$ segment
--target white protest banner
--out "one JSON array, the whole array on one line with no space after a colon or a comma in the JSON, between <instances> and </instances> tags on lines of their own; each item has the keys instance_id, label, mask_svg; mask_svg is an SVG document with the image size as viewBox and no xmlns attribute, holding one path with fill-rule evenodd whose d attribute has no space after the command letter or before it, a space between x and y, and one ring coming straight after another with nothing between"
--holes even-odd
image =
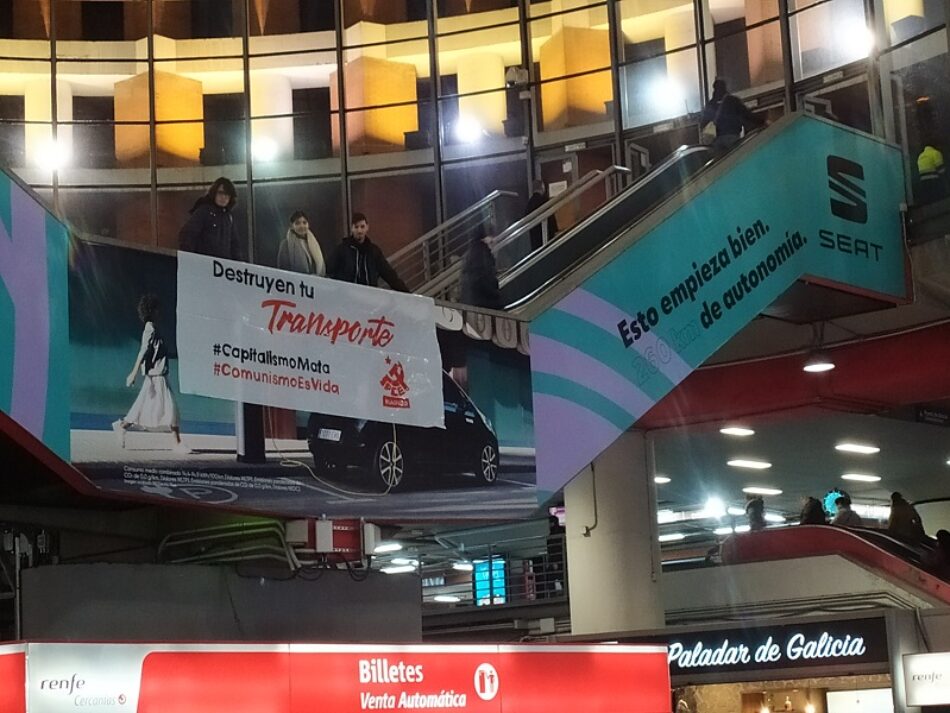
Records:
<instances>
[{"instance_id":1,"label":"white protest banner","mask_svg":"<svg viewBox=\"0 0 950 713\"><path fill-rule=\"evenodd\" d=\"M230 400L407 425L444 427L441 358L436 336L433 299L189 253L179 252L177 318L180 388L182 392Z\"/></svg>"}]
</instances>

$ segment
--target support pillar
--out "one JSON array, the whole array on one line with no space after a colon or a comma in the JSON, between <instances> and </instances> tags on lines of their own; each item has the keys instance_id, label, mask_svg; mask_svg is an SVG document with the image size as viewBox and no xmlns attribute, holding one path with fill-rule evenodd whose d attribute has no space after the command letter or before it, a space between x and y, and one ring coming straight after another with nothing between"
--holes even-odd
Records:
<instances>
[{"instance_id":1,"label":"support pillar","mask_svg":"<svg viewBox=\"0 0 950 713\"><path fill-rule=\"evenodd\" d=\"M652 441L641 432L626 432L565 488L567 562L572 634L589 634L663 628L664 618L660 587L661 568L657 529Z\"/></svg>"}]
</instances>

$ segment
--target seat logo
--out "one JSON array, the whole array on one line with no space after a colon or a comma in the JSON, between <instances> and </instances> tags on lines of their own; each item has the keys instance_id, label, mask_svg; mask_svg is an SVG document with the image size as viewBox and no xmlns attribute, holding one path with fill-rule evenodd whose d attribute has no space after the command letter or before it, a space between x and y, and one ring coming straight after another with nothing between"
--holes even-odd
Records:
<instances>
[{"instance_id":1,"label":"seat logo","mask_svg":"<svg viewBox=\"0 0 950 713\"><path fill-rule=\"evenodd\" d=\"M866 224L868 215L866 192L862 184L864 180L864 170L861 164L839 156L829 155L827 161L828 184L832 195L830 202L832 214L845 220L856 223Z\"/></svg>"}]
</instances>

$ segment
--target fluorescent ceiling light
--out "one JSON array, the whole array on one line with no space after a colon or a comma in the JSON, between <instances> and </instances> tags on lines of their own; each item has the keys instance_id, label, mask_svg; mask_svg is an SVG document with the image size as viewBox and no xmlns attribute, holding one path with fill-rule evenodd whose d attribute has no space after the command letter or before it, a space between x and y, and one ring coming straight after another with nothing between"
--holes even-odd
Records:
<instances>
[{"instance_id":1,"label":"fluorescent ceiling light","mask_svg":"<svg viewBox=\"0 0 950 713\"><path fill-rule=\"evenodd\" d=\"M749 486L742 489L742 492L748 494L772 496L780 495L784 492L780 489L760 486Z\"/></svg>"},{"instance_id":2,"label":"fluorescent ceiling light","mask_svg":"<svg viewBox=\"0 0 950 713\"><path fill-rule=\"evenodd\" d=\"M870 474L852 473L847 473L842 475L842 479L851 481L872 483L870 482L877 482L881 480L880 476Z\"/></svg>"},{"instance_id":3,"label":"fluorescent ceiling light","mask_svg":"<svg viewBox=\"0 0 950 713\"><path fill-rule=\"evenodd\" d=\"M744 525L740 525L736 526L734 530L736 533L740 533L749 532L751 528L750 529L750 525L746 524Z\"/></svg>"},{"instance_id":4,"label":"fluorescent ceiling light","mask_svg":"<svg viewBox=\"0 0 950 713\"><path fill-rule=\"evenodd\" d=\"M727 511L724 503L719 497L710 497L707 500L702 511L702 516L710 518L721 518L725 516Z\"/></svg>"},{"instance_id":5,"label":"fluorescent ceiling light","mask_svg":"<svg viewBox=\"0 0 950 713\"><path fill-rule=\"evenodd\" d=\"M405 565L401 566L393 566L383 567L380 571L386 574L393 574L408 573L415 572L415 567L411 565Z\"/></svg>"},{"instance_id":6,"label":"fluorescent ceiling light","mask_svg":"<svg viewBox=\"0 0 950 713\"><path fill-rule=\"evenodd\" d=\"M755 431L748 428L737 426L731 426L719 429L721 434L740 437L745 437L754 435Z\"/></svg>"},{"instance_id":7,"label":"fluorescent ceiling light","mask_svg":"<svg viewBox=\"0 0 950 713\"><path fill-rule=\"evenodd\" d=\"M734 506L730 506L727 510L727 514L734 516L741 516L745 515L745 510L742 508Z\"/></svg>"},{"instance_id":8,"label":"fluorescent ceiling light","mask_svg":"<svg viewBox=\"0 0 950 713\"><path fill-rule=\"evenodd\" d=\"M778 523L785 523L785 517L777 513L765 513L764 518L767 522Z\"/></svg>"},{"instance_id":9,"label":"fluorescent ceiling light","mask_svg":"<svg viewBox=\"0 0 950 713\"><path fill-rule=\"evenodd\" d=\"M662 509L657 511L657 520L659 524L669 523L680 519L677 515L673 510L666 509Z\"/></svg>"},{"instance_id":10,"label":"fluorescent ceiling light","mask_svg":"<svg viewBox=\"0 0 950 713\"><path fill-rule=\"evenodd\" d=\"M748 459L734 459L727 461L727 465L732 467L753 469L757 469L759 470L771 468L772 464L768 462Z\"/></svg>"},{"instance_id":11,"label":"fluorescent ceiling light","mask_svg":"<svg viewBox=\"0 0 950 713\"><path fill-rule=\"evenodd\" d=\"M380 554L399 551L402 550L402 545L397 542L384 542L377 545L374 549L374 554Z\"/></svg>"},{"instance_id":12,"label":"fluorescent ceiling light","mask_svg":"<svg viewBox=\"0 0 950 713\"><path fill-rule=\"evenodd\" d=\"M469 572L473 571L474 567L472 563L468 562L455 562L452 566L453 569L457 571Z\"/></svg>"},{"instance_id":13,"label":"fluorescent ceiling light","mask_svg":"<svg viewBox=\"0 0 950 713\"><path fill-rule=\"evenodd\" d=\"M686 535L682 533L670 533L668 534L663 534L658 537L659 542L667 542L680 541L685 539Z\"/></svg>"},{"instance_id":14,"label":"fluorescent ceiling light","mask_svg":"<svg viewBox=\"0 0 950 713\"><path fill-rule=\"evenodd\" d=\"M732 534L734 528L726 526L728 527L720 527L715 529L714 532L715 535L725 535Z\"/></svg>"},{"instance_id":15,"label":"fluorescent ceiling light","mask_svg":"<svg viewBox=\"0 0 950 713\"><path fill-rule=\"evenodd\" d=\"M433 597L433 601L437 602L446 603L455 603L460 601L460 598L458 596L450 595L437 595Z\"/></svg>"},{"instance_id":16,"label":"fluorescent ceiling light","mask_svg":"<svg viewBox=\"0 0 950 713\"><path fill-rule=\"evenodd\" d=\"M871 454L875 454L880 452L880 448L875 446L846 442L835 445L835 449L839 451L853 453L870 455Z\"/></svg>"},{"instance_id":17,"label":"fluorescent ceiling light","mask_svg":"<svg viewBox=\"0 0 950 713\"><path fill-rule=\"evenodd\" d=\"M667 484L671 482L671 479L666 476L658 475L654 477L655 484Z\"/></svg>"},{"instance_id":18,"label":"fluorescent ceiling light","mask_svg":"<svg viewBox=\"0 0 950 713\"><path fill-rule=\"evenodd\" d=\"M402 557L396 557L391 560L391 564L399 566L404 566L409 565L415 567L419 565L418 560Z\"/></svg>"}]
</instances>

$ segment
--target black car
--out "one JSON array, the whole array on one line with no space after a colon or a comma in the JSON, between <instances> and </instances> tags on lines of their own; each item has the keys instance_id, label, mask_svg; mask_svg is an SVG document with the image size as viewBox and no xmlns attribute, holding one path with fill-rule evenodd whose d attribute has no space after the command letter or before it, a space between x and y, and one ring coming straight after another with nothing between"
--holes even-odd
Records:
<instances>
[{"instance_id":1,"label":"black car","mask_svg":"<svg viewBox=\"0 0 950 713\"><path fill-rule=\"evenodd\" d=\"M308 422L308 445L318 473L344 475L351 464L367 470L389 490L394 490L401 486L407 473L412 477L425 472L474 473L481 484L492 484L497 480L499 459L497 438L490 422L448 374L443 371L443 391L445 428L426 428L312 413Z\"/></svg>"}]
</instances>

